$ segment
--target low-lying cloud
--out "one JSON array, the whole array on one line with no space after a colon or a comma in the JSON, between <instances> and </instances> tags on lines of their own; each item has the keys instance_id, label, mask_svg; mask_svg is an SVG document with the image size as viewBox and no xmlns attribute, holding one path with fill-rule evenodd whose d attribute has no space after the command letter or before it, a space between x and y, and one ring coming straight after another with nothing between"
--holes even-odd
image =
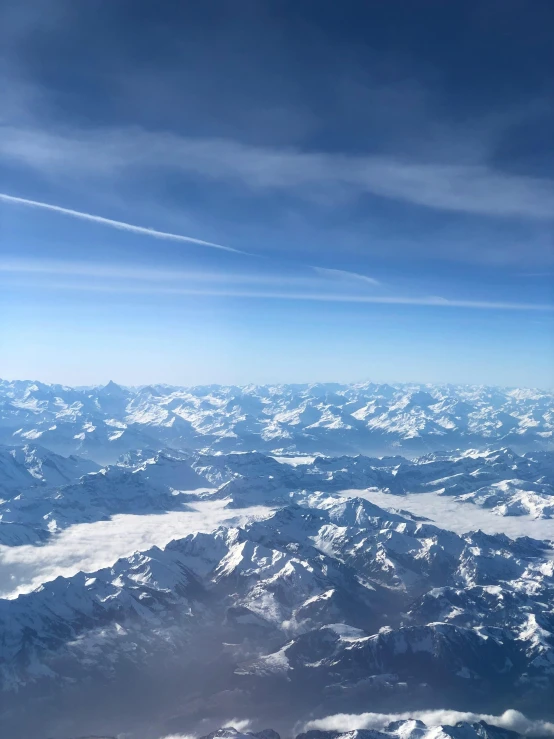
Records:
<instances>
[{"instance_id":1,"label":"low-lying cloud","mask_svg":"<svg viewBox=\"0 0 554 739\"><path fill-rule=\"evenodd\" d=\"M192 511L175 511L162 514L139 515L119 514L106 521L76 524L56 535L44 545L0 546L0 598L11 598L31 590L59 576L71 577L81 571L92 572L111 565L121 557L129 556L136 551L144 551L153 546L164 547L173 539L178 539L198 531L209 532L221 525L240 526L251 517L264 517L271 509L260 506L234 510L225 508L224 502L205 501L197 504L191 504Z\"/></svg>"},{"instance_id":2,"label":"low-lying cloud","mask_svg":"<svg viewBox=\"0 0 554 739\"><path fill-rule=\"evenodd\" d=\"M345 732L353 730L368 729L383 729L391 722L401 720L418 719L424 722L427 726L432 727L443 725L454 725L460 721L472 723L482 720L491 725L517 732L525 736L534 737L554 736L554 723L546 721L530 719L520 712L512 709L506 711L500 715L494 715L443 709L437 709L388 714L374 713L350 714L337 714L307 722L303 727L304 731L314 729Z\"/></svg>"}]
</instances>

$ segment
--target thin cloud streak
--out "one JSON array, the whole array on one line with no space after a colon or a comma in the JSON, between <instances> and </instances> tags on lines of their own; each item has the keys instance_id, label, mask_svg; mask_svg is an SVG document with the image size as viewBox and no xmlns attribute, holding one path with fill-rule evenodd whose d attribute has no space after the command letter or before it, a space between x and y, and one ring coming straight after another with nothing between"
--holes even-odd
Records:
<instances>
[{"instance_id":1,"label":"thin cloud streak","mask_svg":"<svg viewBox=\"0 0 554 739\"><path fill-rule=\"evenodd\" d=\"M119 279L155 282L173 282L182 280L199 281L211 281L216 282L237 280L241 282L264 282L263 278L256 274L235 274L227 272L213 272L173 269L162 269L155 267L136 267L125 264L112 264L78 261L44 260L8 258L0 261L0 272L22 274L52 275L91 278Z\"/></svg>"},{"instance_id":2,"label":"thin cloud streak","mask_svg":"<svg viewBox=\"0 0 554 739\"><path fill-rule=\"evenodd\" d=\"M375 286L380 284L377 280L344 270L310 267L295 265L295 275L288 271L278 274L274 271L263 273L257 272L243 273L170 269L161 269L157 267L137 267L119 263L109 264L93 262L58 260L7 258L0 261L0 272L27 274L70 276L89 278L119 279L152 282L173 282L186 280L192 282L205 282L266 285L292 285L305 288L316 287L327 289L332 285L349 283ZM297 274L305 269L306 275Z\"/></svg>"},{"instance_id":3,"label":"thin cloud streak","mask_svg":"<svg viewBox=\"0 0 554 739\"><path fill-rule=\"evenodd\" d=\"M545 272L534 272L522 273L521 276L526 277L532 277L549 278L553 276L554 276L554 272L551 272L547 271Z\"/></svg>"},{"instance_id":4,"label":"thin cloud streak","mask_svg":"<svg viewBox=\"0 0 554 739\"><path fill-rule=\"evenodd\" d=\"M318 275L334 277L338 279L346 279L360 281L374 286L378 286L382 284L377 279L358 273L340 269L326 268L314 266L312 268Z\"/></svg>"},{"instance_id":5,"label":"thin cloud streak","mask_svg":"<svg viewBox=\"0 0 554 739\"><path fill-rule=\"evenodd\" d=\"M157 230L107 218L100 216L70 209L61 206L0 193L0 201L5 203L46 210L111 227L116 229L166 240L190 243L235 253L242 254L246 253L233 248L187 236Z\"/></svg>"},{"instance_id":6,"label":"thin cloud streak","mask_svg":"<svg viewBox=\"0 0 554 739\"><path fill-rule=\"evenodd\" d=\"M122 294L146 294L255 299L326 302L344 303L423 306L441 308L457 308L538 312L554 312L554 304L542 304L450 299L434 296L420 297L398 296L378 296L308 292L265 291L244 289L190 288L186 287L180 288L167 286L158 287L118 285L46 282L42 283L20 282L17 286L61 290L70 290ZM16 286L11 282L10 287Z\"/></svg>"}]
</instances>

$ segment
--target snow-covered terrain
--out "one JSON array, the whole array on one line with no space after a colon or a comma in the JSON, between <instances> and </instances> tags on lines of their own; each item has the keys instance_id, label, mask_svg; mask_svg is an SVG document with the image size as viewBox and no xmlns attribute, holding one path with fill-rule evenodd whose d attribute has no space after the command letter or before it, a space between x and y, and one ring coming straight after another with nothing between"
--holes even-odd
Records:
<instances>
[{"instance_id":1,"label":"snow-covered terrain","mask_svg":"<svg viewBox=\"0 0 554 739\"><path fill-rule=\"evenodd\" d=\"M552 394L537 391L376 385L328 385L231 388L122 388L112 383L103 388L76 389L25 382L3 382L1 388L0 427L0 718L10 739L42 739L92 735L150 739L183 734L207 734L238 716L303 739L513 739L510 729L538 737L554 716L554 467ZM535 734L499 717L514 709L526 714ZM454 721L427 719L430 710L458 712ZM241 732L224 729L213 738L242 739Z\"/></svg>"},{"instance_id":2,"label":"snow-covered terrain","mask_svg":"<svg viewBox=\"0 0 554 739\"><path fill-rule=\"evenodd\" d=\"M300 495L315 492L339 492L352 489L388 505L426 511L425 505L452 509L452 502L465 504L466 511L461 520L487 521L489 514L524 518L518 530L541 531L541 527L528 523L529 519L551 519L554 512L554 452L517 454L508 448L488 452L474 451L432 454L410 460L397 456L378 459L361 456L315 457L289 464L284 459L257 452L223 453L138 452L125 454L117 464L84 474L69 484L47 485L42 478L30 487L28 480L35 468L36 455L24 456L18 462L19 487L10 477L9 483L1 487L0 516L0 545L12 546L45 542L55 534L73 525L105 520L117 514L147 514L189 510L192 503L217 499L234 508L286 504L292 494ZM74 465L76 474L83 471L81 461L74 458L65 461ZM5 455L8 460L15 460L10 449ZM459 530L460 520L452 525ZM476 515L477 508L485 509ZM390 503L383 497L390 496Z\"/></svg>"},{"instance_id":3,"label":"snow-covered terrain","mask_svg":"<svg viewBox=\"0 0 554 739\"><path fill-rule=\"evenodd\" d=\"M55 487L74 482L84 475L99 470L100 466L90 460L74 456L66 458L36 444L29 443L22 445L0 446L0 487L3 495L34 488Z\"/></svg>"},{"instance_id":4,"label":"snow-covered terrain","mask_svg":"<svg viewBox=\"0 0 554 739\"><path fill-rule=\"evenodd\" d=\"M395 450L410 455L442 449L509 446L521 451L552 448L554 436L554 394L545 391L464 386L395 385L367 383L345 385L336 383L306 385L173 387L160 385L128 389L111 382L104 387L76 388L25 381L0 381L0 444L38 443L64 455L79 454L101 463L114 462L121 453L135 449L170 447L193 449L284 451L288 453L389 454Z\"/></svg>"},{"instance_id":5,"label":"snow-covered terrain","mask_svg":"<svg viewBox=\"0 0 554 739\"><path fill-rule=\"evenodd\" d=\"M55 705L82 700L84 687L114 685L130 674L143 676L137 690L152 690L151 679L161 689L167 680L190 691L190 670L205 681L206 704L222 711L228 689L236 693L236 706L261 716L287 704L290 717L297 719L302 711L351 711L362 704L429 706L440 696L442 701L458 709L471 699L492 706L504 704L537 711L549 700L554 672L553 621L545 605L554 601L554 566L547 542L474 532L462 536L399 513L385 510L365 500L326 493L311 493L241 526L183 536L161 549L156 547L120 560L103 569L54 580L25 595L0 602L1 659L7 720L24 700L48 693ZM185 727L195 720L195 709L185 700L175 721ZM121 705L119 721L129 720L129 706ZM226 676L223 686L218 676L221 670ZM168 708L161 698L160 712Z\"/></svg>"}]
</instances>

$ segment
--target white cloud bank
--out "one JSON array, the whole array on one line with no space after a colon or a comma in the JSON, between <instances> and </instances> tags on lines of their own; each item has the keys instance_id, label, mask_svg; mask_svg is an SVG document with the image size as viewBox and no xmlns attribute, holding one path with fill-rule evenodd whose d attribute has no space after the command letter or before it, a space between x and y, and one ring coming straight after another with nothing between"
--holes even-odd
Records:
<instances>
[{"instance_id":1,"label":"white cloud bank","mask_svg":"<svg viewBox=\"0 0 554 739\"><path fill-rule=\"evenodd\" d=\"M424 722L427 726L432 727L443 725L455 725L458 721L473 722L483 720L489 724L502 728L515 731L525 736L534 737L554 736L554 723L546 721L530 719L518 711L511 709L498 716L492 715L443 709L388 714L374 713L350 714L337 714L308 722L303 726L304 731L312 729L339 731L343 732L362 729L382 729L393 721L413 719L418 719Z\"/></svg>"}]
</instances>

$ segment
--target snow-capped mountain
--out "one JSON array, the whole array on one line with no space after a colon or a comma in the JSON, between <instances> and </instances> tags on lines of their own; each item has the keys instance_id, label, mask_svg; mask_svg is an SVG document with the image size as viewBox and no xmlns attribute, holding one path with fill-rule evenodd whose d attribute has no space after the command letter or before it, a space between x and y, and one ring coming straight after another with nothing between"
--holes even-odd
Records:
<instances>
[{"instance_id":1,"label":"snow-capped mountain","mask_svg":"<svg viewBox=\"0 0 554 739\"><path fill-rule=\"evenodd\" d=\"M38 487L47 487L51 488L74 482L84 475L99 470L100 466L90 460L74 456L64 457L38 445L28 443L23 445L0 446L0 494L4 497L13 493L17 494L28 489Z\"/></svg>"},{"instance_id":2,"label":"snow-capped mountain","mask_svg":"<svg viewBox=\"0 0 554 739\"><path fill-rule=\"evenodd\" d=\"M161 452L131 468L117 465L84 475L75 482L57 486L30 487L10 485L11 498L0 501L0 544L12 545L34 543L46 540L50 535L74 524L103 520L120 513L142 514L186 509L184 500L194 498L181 494L187 491L211 488L210 483L191 468L189 463L177 455L172 456ZM0 482L0 495L6 495ZM66 462L72 462L56 455L52 455ZM21 464L21 468L24 473L27 469ZM84 460L84 466L91 464Z\"/></svg>"},{"instance_id":3,"label":"snow-capped mountain","mask_svg":"<svg viewBox=\"0 0 554 739\"><path fill-rule=\"evenodd\" d=\"M369 383L260 386L213 386L185 388L162 386L123 388L112 382L103 387L82 389L24 381L0 381L0 441L6 444L36 442L59 453L84 455L103 464L113 462L121 454L132 449L171 447L180 449L255 450L342 454L388 454L399 449L410 455L443 449L510 445L518 451L552 449L554 441L554 394L545 391L462 386L393 385Z\"/></svg>"},{"instance_id":4,"label":"snow-capped mountain","mask_svg":"<svg viewBox=\"0 0 554 739\"><path fill-rule=\"evenodd\" d=\"M483 720L473 721L458 721L452 724L434 724L428 725L420 719L402 719L388 722L376 729L328 730L322 730L312 729L296 735L296 739L520 739L525 735L509 729L490 724ZM280 735L272 729L267 729L260 731L240 731L231 726L226 726L201 737L199 739L281 739ZM117 739L114 737L100 736L79 737L79 739Z\"/></svg>"},{"instance_id":5,"label":"snow-capped mountain","mask_svg":"<svg viewBox=\"0 0 554 739\"><path fill-rule=\"evenodd\" d=\"M283 502L293 490L336 492L348 489L379 489L400 497L406 494L433 493L482 506L500 515L530 515L536 518L552 518L554 499L554 452L544 452L538 456L532 453L521 456L509 449L500 449L489 452L468 451L432 454L410 460L399 456L377 459L360 455L335 457L295 458L293 464L287 464L287 457L276 458L259 453L205 455L192 455L191 465L215 485L222 485L218 494L232 498L234 505L246 505L258 502Z\"/></svg>"},{"instance_id":6,"label":"snow-capped mountain","mask_svg":"<svg viewBox=\"0 0 554 739\"><path fill-rule=\"evenodd\" d=\"M483 720L473 722L459 721L452 725L444 724L429 725L418 719L404 719L385 723L377 729L329 730L322 730L312 729L297 735L295 739L444 739L448 738L453 739L518 739L521 735L514 731L489 724ZM259 732L242 732L232 727L225 727L212 732L201 739L272 739L280 739L279 734L269 728Z\"/></svg>"}]
</instances>

